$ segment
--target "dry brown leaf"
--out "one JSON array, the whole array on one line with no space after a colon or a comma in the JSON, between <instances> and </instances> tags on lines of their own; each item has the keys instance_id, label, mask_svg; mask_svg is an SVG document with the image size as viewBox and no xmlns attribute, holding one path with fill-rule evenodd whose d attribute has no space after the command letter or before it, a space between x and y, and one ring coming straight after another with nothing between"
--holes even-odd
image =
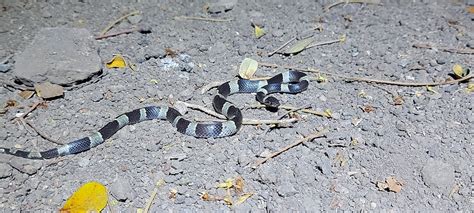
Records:
<instances>
[{"instance_id":1,"label":"dry brown leaf","mask_svg":"<svg viewBox=\"0 0 474 213\"><path fill-rule=\"evenodd\" d=\"M375 111L375 108L373 106L369 105L365 105L363 108L363 111L369 113Z\"/></svg>"},{"instance_id":2,"label":"dry brown leaf","mask_svg":"<svg viewBox=\"0 0 474 213\"><path fill-rule=\"evenodd\" d=\"M34 94L36 92L29 90L26 90L19 92L19 96L23 98L23 99L27 99L31 98Z\"/></svg>"},{"instance_id":3,"label":"dry brown leaf","mask_svg":"<svg viewBox=\"0 0 474 213\"><path fill-rule=\"evenodd\" d=\"M237 194L239 194L243 193L244 189L244 181L242 177L238 176L238 178L237 176L235 180L235 184L234 186Z\"/></svg>"},{"instance_id":4,"label":"dry brown leaf","mask_svg":"<svg viewBox=\"0 0 474 213\"><path fill-rule=\"evenodd\" d=\"M402 183L397 180L393 177L388 177L386 180L386 182L388 186L388 190L392 191L393 192L398 193L400 192L402 187Z\"/></svg>"},{"instance_id":5,"label":"dry brown leaf","mask_svg":"<svg viewBox=\"0 0 474 213\"><path fill-rule=\"evenodd\" d=\"M404 102L404 100L402 96L397 96L393 98L394 104L395 105L402 105Z\"/></svg>"},{"instance_id":6,"label":"dry brown leaf","mask_svg":"<svg viewBox=\"0 0 474 213\"><path fill-rule=\"evenodd\" d=\"M474 14L474 6L470 6L465 9L471 14Z\"/></svg>"},{"instance_id":7,"label":"dry brown leaf","mask_svg":"<svg viewBox=\"0 0 474 213\"><path fill-rule=\"evenodd\" d=\"M389 177L384 181L377 181L376 185L379 191L389 191L393 192L398 193L401 191L403 185L404 184L393 177Z\"/></svg>"},{"instance_id":8,"label":"dry brown leaf","mask_svg":"<svg viewBox=\"0 0 474 213\"><path fill-rule=\"evenodd\" d=\"M171 199L176 199L178 191L177 189L171 189L169 193L169 194L168 198Z\"/></svg>"}]
</instances>

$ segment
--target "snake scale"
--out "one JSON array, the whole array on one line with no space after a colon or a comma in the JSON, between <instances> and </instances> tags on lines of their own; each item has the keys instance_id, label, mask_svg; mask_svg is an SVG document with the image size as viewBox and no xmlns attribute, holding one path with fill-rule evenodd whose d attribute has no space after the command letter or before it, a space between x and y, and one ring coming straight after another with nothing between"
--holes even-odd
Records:
<instances>
[{"instance_id":1,"label":"snake scale","mask_svg":"<svg viewBox=\"0 0 474 213\"><path fill-rule=\"evenodd\" d=\"M238 132L242 124L243 117L240 109L230 102L226 100L227 96L238 93L256 93L256 100L270 108L275 108L279 106L279 101L274 97L266 95L273 93L299 93L307 89L308 83L305 73L290 70L279 74L267 80L248 80L244 79L229 81L221 85L217 89L217 94L213 99L213 104L215 111L225 116L228 120L221 122L195 122L185 119L182 114L172 107L164 106L149 106L137 109L120 115L97 131L89 136L71 142L59 147L44 151L25 151L14 148L0 148L0 153L7 154L30 159L48 159L82 152L88 150L101 144L108 139L123 127L143 121L157 119L168 120L180 133L199 138L217 138L230 136Z\"/></svg>"}]
</instances>

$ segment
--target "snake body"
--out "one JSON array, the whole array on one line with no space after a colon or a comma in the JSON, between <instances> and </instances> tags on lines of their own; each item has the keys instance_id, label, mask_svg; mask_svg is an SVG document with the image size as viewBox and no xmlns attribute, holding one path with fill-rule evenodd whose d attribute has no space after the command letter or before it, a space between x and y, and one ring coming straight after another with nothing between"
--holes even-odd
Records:
<instances>
[{"instance_id":1,"label":"snake body","mask_svg":"<svg viewBox=\"0 0 474 213\"><path fill-rule=\"evenodd\" d=\"M89 136L68 143L60 147L40 152L34 151L24 151L13 148L0 148L0 153L3 153L29 159L48 159L82 152L88 150L101 144L112 136L124 126L138 123L142 121L155 119L168 120L180 133L199 138L217 138L230 136L238 132L242 124L243 117L240 109L230 102L226 100L227 96L238 93L256 93L256 100L269 107L279 107L279 101L275 98L267 95L273 93L299 93L307 89L308 85L306 78L306 74L295 71L288 71L277 75L267 80L249 80L243 79L226 82L217 88L217 94L213 99L213 104L215 111L225 116L228 120L221 122L195 122L185 119L182 114L172 107L164 106L149 106L137 109L120 115L97 131Z\"/></svg>"}]
</instances>

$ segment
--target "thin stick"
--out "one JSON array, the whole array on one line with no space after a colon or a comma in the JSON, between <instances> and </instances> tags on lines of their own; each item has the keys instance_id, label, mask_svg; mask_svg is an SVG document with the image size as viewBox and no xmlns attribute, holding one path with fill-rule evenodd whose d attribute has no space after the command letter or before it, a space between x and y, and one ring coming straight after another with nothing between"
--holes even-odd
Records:
<instances>
[{"instance_id":1,"label":"thin stick","mask_svg":"<svg viewBox=\"0 0 474 213\"><path fill-rule=\"evenodd\" d=\"M406 86L418 87L427 86L437 86L442 85L453 84L468 80L474 77L472 74L459 79L445 81L443 82L405 82L391 81L374 79L357 77L353 77L335 74L334 73L324 72L315 69L307 68L309 69L294 67L296 66L281 65L273 64L269 63L259 62L260 67L261 66L274 68L281 67L288 69L291 69L305 72L320 73L337 77L345 79L349 81L355 81L366 82L391 85Z\"/></svg>"},{"instance_id":2,"label":"thin stick","mask_svg":"<svg viewBox=\"0 0 474 213\"><path fill-rule=\"evenodd\" d=\"M162 184L164 184L164 180L161 180L157 182L156 186L155 186L153 191L143 211L143 213L148 213L151 206L158 192L158 191Z\"/></svg>"},{"instance_id":3,"label":"thin stick","mask_svg":"<svg viewBox=\"0 0 474 213\"><path fill-rule=\"evenodd\" d=\"M278 120L282 119L287 115L294 112L299 111L303 109L306 109L310 107L311 106L302 106L304 107L300 107L298 108L292 109L286 112L278 118Z\"/></svg>"},{"instance_id":4,"label":"thin stick","mask_svg":"<svg viewBox=\"0 0 474 213\"><path fill-rule=\"evenodd\" d=\"M130 29L114 33L101 35L95 37L96 41L97 40L103 39L120 35L125 34L131 33L134 32L149 32L149 30L141 28L132 28L134 29Z\"/></svg>"},{"instance_id":5,"label":"thin stick","mask_svg":"<svg viewBox=\"0 0 474 213\"><path fill-rule=\"evenodd\" d=\"M22 115L18 117L12 118L11 120L19 119L23 119L30 113L36 109L42 102L37 102L35 103L24 113Z\"/></svg>"},{"instance_id":6,"label":"thin stick","mask_svg":"<svg viewBox=\"0 0 474 213\"><path fill-rule=\"evenodd\" d=\"M214 81L216 82L212 82L206 85L201 88L201 94L203 94L210 90L211 89L215 87L217 87L225 83L227 81Z\"/></svg>"},{"instance_id":7,"label":"thin stick","mask_svg":"<svg viewBox=\"0 0 474 213\"><path fill-rule=\"evenodd\" d=\"M281 105L277 108L281 109L290 110L295 110L303 112L312 114L323 117L327 117L329 118L331 117L326 114L328 113L313 111L315 110L306 109L302 109L295 107L291 106ZM261 104L259 105L255 105L249 107L253 108L265 108L266 106Z\"/></svg>"},{"instance_id":8,"label":"thin stick","mask_svg":"<svg viewBox=\"0 0 474 213\"><path fill-rule=\"evenodd\" d=\"M438 47L433 47L432 45L428 44L414 44L413 47L417 48L434 49L440 50L446 52L454 53L465 54L474 54L474 49L466 48L454 49L456 48Z\"/></svg>"},{"instance_id":9,"label":"thin stick","mask_svg":"<svg viewBox=\"0 0 474 213\"><path fill-rule=\"evenodd\" d=\"M300 119L296 118L292 118L288 119L273 120L255 119L243 119L242 124L245 125L260 125L264 124L273 125L280 125L292 123L296 122ZM210 119L200 119L198 118L193 120L200 122L223 122Z\"/></svg>"},{"instance_id":10,"label":"thin stick","mask_svg":"<svg viewBox=\"0 0 474 213\"><path fill-rule=\"evenodd\" d=\"M130 13L125 15L110 23L106 28L101 31L100 36L103 36L104 35L112 28L117 24L123 20L129 17L130 16L137 15L141 12L139 11L134 11Z\"/></svg>"},{"instance_id":11,"label":"thin stick","mask_svg":"<svg viewBox=\"0 0 474 213\"><path fill-rule=\"evenodd\" d=\"M183 102L185 106L189 108L198 110L220 119L228 119L225 116L214 111L206 108L202 106L194 104Z\"/></svg>"},{"instance_id":12,"label":"thin stick","mask_svg":"<svg viewBox=\"0 0 474 213\"><path fill-rule=\"evenodd\" d=\"M298 119L294 118L290 118L292 119L276 120L270 120L250 119L243 119L242 125L253 125L270 124L274 124L278 125L292 123L298 121ZM194 104L183 102L182 102L186 107L204 112L212 116L222 119L227 119L225 116L214 111L206 108L202 106ZM194 119L197 121L213 121L215 120L201 119Z\"/></svg>"},{"instance_id":13,"label":"thin stick","mask_svg":"<svg viewBox=\"0 0 474 213\"><path fill-rule=\"evenodd\" d=\"M331 8L340 4L347 3L345 4L354 3L359 3L376 4L380 4L380 1L378 0L340 0L324 7L324 10L327 11Z\"/></svg>"},{"instance_id":14,"label":"thin stick","mask_svg":"<svg viewBox=\"0 0 474 213\"><path fill-rule=\"evenodd\" d=\"M243 119L243 125L253 125L270 124L279 125L293 123L298 121L300 119L295 118L292 118L288 119L270 120L251 119Z\"/></svg>"},{"instance_id":15,"label":"thin stick","mask_svg":"<svg viewBox=\"0 0 474 213\"><path fill-rule=\"evenodd\" d=\"M326 45L336 43L341 42L341 39L334 39L336 40L325 41L313 44L310 45L305 48L306 49L307 49L318 46Z\"/></svg>"},{"instance_id":16,"label":"thin stick","mask_svg":"<svg viewBox=\"0 0 474 213\"><path fill-rule=\"evenodd\" d=\"M197 20L204 21L221 22L228 22L234 20L232 19L220 19L212 18L202 17L186 16L178 16L174 17L175 19L176 20L182 19L187 20Z\"/></svg>"},{"instance_id":17,"label":"thin stick","mask_svg":"<svg viewBox=\"0 0 474 213\"><path fill-rule=\"evenodd\" d=\"M294 37L286 42L282 45L278 47L278 48L273 51L269 53L268 52L268 57L272 56L273 55L293 41L297 39L296 35L295 37Z\"/></svg>"},{"instance_id":18,"label":"thin stick","mask_svg":"<svg viewBox=\"0 0 474 213\"><path fill-rule=\"evenodd\" d=\"M21 118L20 119L21 121L27 124L39 135L43 138L53 143L60 145L64 145L64 144L55 140L43 133L33 126L33 124L29 121L25 119Z\"/></svg>"},{"instance_id":19,"label":"thin stick","mask_svg":"<svg viewBox=\"0 0 474 213\"><path fill-rule=\"evenodd\" d=\"M259 168L257 167L269 160L281 154L286 151L307 141L310 141L316 138L322 137L323 136L328 133L328 130L326 129L322 129L324 130L314 133L313 133L301 139L300 139L293 143L287 146L276 152L275 152L268 156L256 162L252 167L254 169Z\"/></svg>"}]
</instances>

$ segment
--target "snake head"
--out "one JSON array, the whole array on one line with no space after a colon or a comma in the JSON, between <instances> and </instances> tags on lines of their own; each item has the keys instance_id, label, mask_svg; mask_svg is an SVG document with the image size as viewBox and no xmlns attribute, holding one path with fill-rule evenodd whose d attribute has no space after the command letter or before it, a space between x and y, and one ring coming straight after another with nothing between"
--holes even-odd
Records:
<instances>
[{"instance_id":1,"label":"snake head","mask_svg":"<svg viewBox=\"0 0 474 213\"><path fill-rule=\"evenodd\" d=\"M265 98L263 104L268 107L271 108L277 108L281 105L280 104L279 100L274 97L270 96L270 97Z\"/></svg>"}]
</instances>

